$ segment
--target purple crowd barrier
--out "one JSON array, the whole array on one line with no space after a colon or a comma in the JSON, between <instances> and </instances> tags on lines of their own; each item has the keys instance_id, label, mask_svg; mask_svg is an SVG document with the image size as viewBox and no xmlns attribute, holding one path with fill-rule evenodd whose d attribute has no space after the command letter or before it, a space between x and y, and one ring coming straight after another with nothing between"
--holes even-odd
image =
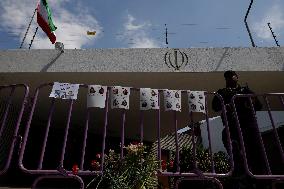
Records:
<instances>
[{"instance_id":1,"label":"purple crowd barrier","mask_svg":"<svg viewBox=\"0 0 284 189\"><path fill-rule=\"evenodd\" d=\"M211 161L212 173L204 173L204 175L209 176L218 176L222 177L226 176L230 176L234 167L233 164L232 157L230 160L230 164L231 168L230 172L229 172L225 174L216 174L214 168L214 164L211 144L210 129L208 113L208 110L207 99L204 101L206 102L205 106L206 112L205 117L206 117L208 136L209 145L209 149ZM157 137L158 147L157 156L159 161L161 161L161 119L160 115L162 106L160 109L156 110L157 112L158 121L157 126ZM178 163L179 162L179 151L180 151L178 143L177 122L178 124L177 116L177 112L173 110L174 123L175 135L176 157L177 161ZM167 172L160 172L161 177L162 176L197 176L197 174L193 172L191 173L176 173L180 171L180 169L179 165L177 162L177 168L177 172L173 173ZM140 110L140 141L143 142L144 120L144 111ZM121 144L124 144L125 136L124 138L125 126L124 128L125 123L125 119L126 111L124 110L121 116L122 121L121 140ZM222 112L225 112L225 108L224 103L222 97L218 94L206 92L205 94L206 96L210 94L212 95L216 95L220 100L222 104ZM226 123L225 126L227 134L228 140L230 143L230 135L227 123L226 114L224 117ZM230 151L229 154L231 158L232 156L232 147L231 142L229 147ZM159 90L158 103L160 107L160 92L163 92L163 90ZM191 123L193 123L193 117L191 113L189 113L189 115ZM195 141L193 141L193 148L194 154L196 149L195 145ZM123 145L121 145L121 157L123 157ZM131 88L131 90L139 91L141 89L137 88ZM194 127L192 127L192 134L194 134ZM188 92L182 90L183 94L184 93ZM194 136L191 138L194 140ZM197 169L197 166L194 167ZM196 161L195 164L196 166Z\"/></svg>"},{"instance_id":2,"label":"purple crowd barrier","mask_svg":"<svg viewBox=\"0 0 284 189\"><path fill-rule=\"evenodd\" d=\"M121 116L122 123L121 126L121 141L120 143L121 151L120 153L122 159L124 156L124 149L125 137L124 132L125 134L125 128L126 110L123 110ZM157 112L158 121L157 125L157 131L158 149L157 155L159 160L161 160L161 156L160 141L160 109L158 109ZM140 110L140 130L140 142L143 143L144 137L144 111L142 110ZM136 91L140 91L140 88L135 88L131 87L130 90ZM158 104L160 107L160 94L158 94ZM160 93L163 90L159 90Z\"/></svg>"},{"instance_id":3,"label":"purple crowd barrier","mask_svg":"<svg viewBox=\"0 0 284 189\"><path fill-rule=\"evenodd\" d=\"M69 175L46 175L37 177L32 185L32 189L36 189L39 182L45 179L72 179L77 180L80 184L80 189L84 189L85 187L84 182L81 177L80 177L76 175L71 174Z\"/></svg>"},{"instance_id":4,"label":"purple crowd barrier","mask_svg":"<svg viewBox=\"0 0 284 189\"><path fill-rule=\"evenodd\" d=\"M206 180L215 182L219 188L223 188L221 182L216 178L228 177L232 175L234 169L233 152L229 126L226 113L227 111L223 99L220 95L215 93L205 92L205 117L207 129L209 146L209 152L211 163L211 172L202 172L198 167L196 160L196 142L194 120L193 112L189 112L188 116L191 127L191 134L193 158L193 170L186 172L181 172L180 167L180 151L178 129L178 120L177 116L178 112L172 111L175 143L175 157L176 169L174 172L162 171L160 166L157 175L162 176L180 177L176 183L176 188L178 188L179 183L185 180ZM43 169L43 166L51 124L54 116L55 102L55 98L50 98L51 103L49 108L47 121L43 138L38 164L36 169L27 169L23 163L31 125L36 106L38 102L39 94L40 90L48 87L52 87L53 83L41 84L36 90L33 97L27 123L21 145L19 151L19 156L18 163L20 168L23 172L41 176L36 179L33 184L33 189L43 179L57 178L74 179L80 182L80 188L84 188L84 182L81 176L95 176L103 173L104 169L105 153L108 121L110 89L108 86L106 104L104 111L104 124L101 151L101 156L100 169L96 171L84 170L85 159L90 117L90 109L86 107L87 113L86 113L82 147L78 173L75 176L72 171L64 168L64 162L66 155L66 148L68 140L68 133L70 129L70 125L74 104L74 100L67 100L69 104L65 130L63 138L63 143L60 156L59 165L57 169ZM231 103L236 122L241 149L246 172L248 175L257 179L271 179L281 183L284 179L284 174L273 174L271 170L265 147L258 126L255 129L261 151L261 155L264 160L266 172L262 174L255 174L250 170L247 157L246 146L246 142L243 137L243 133L238 113L238 105L236 101L241 98L248 98L251 112L253 116L254 124L257 124L253 98L257 96L262 96L265 103L270 121L272 126L272 130L283 166L284 164L284 152L271 110L271 106L268 97L273 96L279 97L280 102L284 108L283 93L270 93L268 94L258 94L260 95L250 94L245 95L237 94L232 98ZM220 100L225 129L229 143L230 171L227 173L216 173L215 168L215 163L213 157L211 135L208 108L208 95L214 95ZM13 140L9 148L9 153L4 169L0 170L0 176L4 174L9 168L14 149L18 137L18 132L24 110L26 105L29 92L28 86L21 84L16 85L0 86L0 93L2 89L11 89L7 101L7 105L3 114L0 127L0 139L4 137L2 134L6 125L7 119L11 106L13 96L17 88L24 88L23 100L17 118L13 134ZM121 110L120 154L122 159L124 156L125 134L125 129L127 110ZM157 159L161 162L161 107L156 111L157 121ZM140 142L144 142L144 111L140 109L140 124ZM160 93L164 90L159 90L158 101L160 107ZM80 88L87 88L87 85L81 84ZM139 88L130 88L134 91L139 91ZM182 94L188 91L182 90Z\"/></svg>"},{"instance_id":5,"label":"purple crowd barrier","mask_svg":"<svg viewBox=\"0 0 284 189\"><path fill-rule=\"evenodd\" d=\"M180 166L179 164L180 158L179 154L180 152L178 140L177 126L178 122L176 110L172 112L174 121L176 155L177 172L168 172L158 171L158 176L175 176L182 177L186 179L190 178L194 179L201 178L204 180L213 180L217 177L223 177L230 176L234 168L233 160L232 147L229 130L226 117L226 111L223 99L219 94L205 92L205 111L206 109L205 115L207 126L209 146L209 150L211 162L211 172L207 173L202 173L198 168L196 161L196 149L193 122L193 113L188 113L192 128L192 139L194 158L194 170L191 172L180 172ZM42 84L37 88L33 97L32 104L25 131L20 151L19 160L19 166L22 171L30 174L41 175L46 175L40 177L33 183L33 187L36 187L37 183L43 179L50 178L71 178L76 179L81 183L81 187L83 182L80 176L92 176L102 174L104 170L105 148L105 144L108 121L108 113L109 95L110 87L108 87L106 105L104 111L104 123L102 145L102 150L100 167L100 171L94 171L84 170L85 150L86 148L90 116L89 110L86 106L87 110L83 139L83 146L81 152L81 160L78 173L74 175L71 170L67 170L64 168L64 164L68 134L74 104L74 100L68 100L69 102L67 121L63 138L63 144L58 169L43 169L43 165L48 138L55 105L55 98L50 99L51 103L48 114L48 118L43 139L38 165L36 169L27 169L23 163L25 152L32 120L37 103L40 90L47 87L51 87L54 83ZM215 169L211 143L210 130L207 99L208 99L208 95L216 95L219 99L222 105L222 114L224 115L226 131L229 143L230 166L231 170L227 173L215 173ZM157 159L161 162L161 106L160 109L156 110L157 120ZM121 120L120 153L122 159L124 156L125 132L125 126L127 110L121 110ZM144 111L140 110L140 141L143 142L144 138ZM160 107L160 93L164 90L159 90L158 103ZM137 91L141 90L138 88L131 88L131 90ZM80 87L87 88L87 85L80 85ZM182 93L186 93L188 91L182 91Z\"/></svg>"},{"instance_id":6,"label":"purple crowd barrier","mask_svg":"<svg viewBox=\"0 0 284 189\"><path fill-rule=\"evenodd\" d=\"M67 142L69 128L72 115L74 100L68 100L69 102L67 121L64 134L63 145L60 157L59 165L57 169L50 170L44 169L42 167L45 155L45 152L49 134L49 131L53 115L55 103L55 99L51 97L51 105L49 110L47 124L44 135L43 139L42 148L39 159L37 169L28 169L24 166L23 161L25 153L25 149L27 144L30 129L36 105L38 100L38 96L41 89L49 86L49 87L53 86L53 83L50 83L41 85L37 88L33 97L32 105L26 127L19 156L19 166L21 170L27 173L31 174L42 175L46 175L39 178L33 185L34 188L38 182L46 178L55 178L59 177L68 179L73 178L77 179L81 183L81 187L84 186L83 182L80 176L85 175L96 175L101 174L103 170L104 160L105 143L108 111L108 105L105 109L105 114L104 125L102 146L101 163L100 170L98 171L83 170L84 164L85 152L86 144L88 133L89 121L90 117L89 112L89 108L87 111L85 127L84 131L84 135L81 159L78 174L75 176L71 170L66 170L63 165L65 157L65 153ZM80 87L88 88L88 85L80 85ZM108 99L107 97L106 104L108 104ZM106 95L108 96L108 91Z\"/></svg>"},{"instance_id":7,"label":"purple crowd barrier","mask_svg":"<svg viewBox=\"0 0 284 189\"><path fill-rule=\"evenodd\" d=\"M236 118L236 124L238 131L238 135L240 139L240 145L243 156L243 164L244 162L246 172L248 175L257 179L268 179L284 181L284 172L278 174L274 174L271 169L269 161L267 155L267 153L262 136L260 132L255 111L254 103L255 97L263 97L267 111L271 123L274 139L276 141L276 145L280 155L281 162L279 166L284 167L284 157L283 148L280 139L271 110L270 102L267 97L279 97L280 104L284 107L284 103L283 99L284 93L270 93L266 94L238 94L233 97L231 101L235 118ZM241 125L240 120L240 116L238 112L238 105L236 101L241 99L249 99L249 108L253 116L254 127L253 128L256 133L257 141L252 141L256 143L256 148L260 148L260 158L264 161L260 166L264 166L262 173L254 173L251 169L247 155L246 147L249 142L244 140L244 131Z\"/></svg>"},{"instance_id":8,"label":"purple crowd barrier","mask_svg":"<svg viewBox=\"0 0 284 189\"><path fill-rule=\"evenodd\" d=\"M7 105L5 109L3 117L1 117L0 136L1 145L2 145L2 141L6 136L3 135L5 128L9 126L10 128L7 129L12 129L14 130L13 134L13 138L11 143L9 147L8 145L9 150L8 151L8 155L7 160L3 163L5 164L4 168L0 170L0 176L6 173L10 165L16 142L19 137L18 134L19 129L22 118L24 111L26 103L27 105L27 100L29 92L29 88L27 85L23 84L14 84L12 85L0 86L0 92L4 89L10 89L10 93L9 94L8 99L6 99ZM8 117L12 107L12 100L15 96L15 90L20 88L24 88L24 92L22 95L22 102L21 100L19 111L17 116L16 117L16 121L15 125L7 125ZM0 146L0 150L1 149L5 146Z\"/></svg>"},{"instance_id":9,"label":"purple crowd barrier","mask_svg":"<svg viewBox=\"0 0 284 189\"><path fill-rule=\"evenodd\" d=\"M47 124L44 135L43 140L39 161L37 169L33 169L33 170L25 168L23 161L25 153L25 149L27 144L30 128L38 98L39 93L41 89L47 87L51 87L54 83L50 83L46 84L43 84L37 88L33 97L32 106L26 127L19 156L19 166L21 170L27 173L31 174L40 175L44 174L45 176L40 177L32 184L34 189L40 180L51 178L74 178L74 176L70 170L67 170L63 167L68 134L70 124L70 120L72 116L72 111L74 100L69 100L69 106L67 119L67 123L65 128L63 144L61 156L59 165L58 169L48 170L43 170L42 166L45 154L46 147L48 139L49 131L53 115L55 104L55 99L51 97L51 105L49 109ZM106 102L105 111L104 125L102 147L101 162L100 167L100 171L95 171L83 170L86 144L90 117L89 109L87 109L86 121L85 126L81 160L79 170L76 176L76 179L83 182L80 176L85 175L95 175L102 174L104 168L105 146L106 133L108 121L108 113L109 91L110 87L108 87ZM122 119L121 132L121 158L125 157L124 156L123 151L124 150L125 132L126 110L123 110L121 115ZM143 111L140 111L140 139L143 143L143 120ZM161 159L161 153L159 150L158 155L159 159ZM158 126L158 137L160 137L160 131ZM80 87L89 87L86 85L80 85ZM131 90L135 90L138 91L139 89L132 88ZM160 110L158 112L158 117L160 118ZM158 118L158 124L160 127L160 120ZM160 144L160 138L159 139L159 146Z\"/></svg>"},{"instance_id":10,"label":"purple crowd barrier","mask_svg":"<svg viewBox=\"0 0 284 189\"><path fill-rule=\"evenodd\" d=\"M205 92L205 115L207 126L208 137L209 145L209 151L211 162L211 172L207 173L204 173L198 169L196 161L196 143L194 134L193 117L192 113L189 113L190 121L192 124L192 138L191 136L193 146L194 170L191 172L180 172L180 164L179 166L180 156L179 158L180 151L178 141L177 124L178 126L177 112L173 110L174 128L175 132L176 162L177 169L176 172L167 172L161 171L161 164L160 169L157 174L160 176L167 176L182 177L176 184L175 188L178 188L179 183L184 180L206 180L215 182L220 189L224 189L221 183L216 177L227 177L231 176L234 169L233 155L232 150L232 146L229 129L226 116L226 111L223 99L220 95L215 93ZM209 95L216 95L219 100L220 100L222 108L222 112L225 122L225 127L227 135L227 139L229 142L230 172L226 173L215 173L215 169L212 150L210 129L208 111L208 103L207 96ZM158 145L157 152L157 158L161 163L161 110L161 106L157 111L158 120L157 127L157 141ZM121 116L122 121L121 140L121 158L123 158L123 149L125 137L124 138L125 126L125 119L126 111L124 110ZM143 142L144 113L141 109L140 114L140 141ZM159 89L158 103L160 107L160 93L164 91ZM131 88L131 90L139 91L139 88ZM182 93L186 93L186 90L182 90Z\"/></svg>"},{"instance_id":11,"label":"purple crowd barrier","mask_svg":"<svg viewBox=\"0 0 284 189\"><path fill-rule=\"evenodd\" d=\"M194 179L197 177L207 178L210 180L211 178L220 177L227 177L231 176L234 169L233 155L232 150L232 146L229 129L226 115L226 111L223 99L219 94L209 92L205 92L205 119L207 124L207 128L209 145L209 152L211 163L211 172L203 172L198 168L196 160L196 145L194 128L194 124L193 115L190 111L189 115L191 126L192 135L191 140L192 140L193 160L193 170L188 172L180 172L180 168L179 163L180 162L179 155L179 151L177 127L177 115L176 117L177 112L173 112L174 122L175 136L176 156L175 154L177 168L176 172L162 171L160 169L159 174L160 176L164 176L183 177L187 179L191 179L190 178ZM225 130L227 135L227 139L229 142L229 152L228 152L230 159L230 171L227 173L216 173L215 170L214 160L213 159L211 135L210 128L208 112L208 95L215 95L220 100L222 108L222 112L224 119L225 125ZM161 150L159 145L159 151ZM184 92L188 92L186 91L181 91Z\"/></svg>"},{"instance_id":12,"label":"purple crowd barrier","mask_svg":"<svg viewBox=\"0 0 284 189\"><path fill-rule=\"evenodd\" d=\"M176 189L178 189L181 182L184 181L197 181L195 180L200 181L210 181L216 184L219 189L223 189L223 185L222 184L217 178L212 177L208 177L204 176L206 177L182 177L177 180L175 186Z\"/></svg>"}]
</instances>

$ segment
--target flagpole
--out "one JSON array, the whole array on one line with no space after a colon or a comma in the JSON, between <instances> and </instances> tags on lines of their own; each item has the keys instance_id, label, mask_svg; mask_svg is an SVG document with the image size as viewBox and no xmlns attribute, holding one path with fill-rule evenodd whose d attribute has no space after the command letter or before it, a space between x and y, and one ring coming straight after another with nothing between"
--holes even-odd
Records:
<instances>
[{"instance_id":1,"label":"flagpole","mask_svg":"<svg viewBox=\"0 0 284 189\"><path fill-rule=\"evenodd\" d=\"M23 39L21 43L20 48L21 49L25 40L29 30L32 22L34 18L37 8L36 8L33 13L33 15L30 21L27 29Z\"/></svg>"},{"instance_id":2,"label":"flagpole","mask_svg":"<svg viewBox=\"0 0 284 189\"><path fill-rule=\"evenodd\" d=\"M38 30L38 27L37 27L35 32L33 36L30 44L29 45L29 50L31 47L33 42Z\"/></svg>"}]
</instances>

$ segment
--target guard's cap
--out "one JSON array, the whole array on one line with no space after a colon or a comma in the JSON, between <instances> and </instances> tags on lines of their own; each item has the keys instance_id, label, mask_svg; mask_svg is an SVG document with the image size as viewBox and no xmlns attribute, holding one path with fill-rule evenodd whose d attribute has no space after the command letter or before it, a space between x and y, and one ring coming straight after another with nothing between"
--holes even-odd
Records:
<instances>
[{"instance_id":1,"label":"guard's cap","mask_svg":"<svg viewBox=\"0 0 284 189\"><path fill-rule=\"evenodd\" d=\"M224 73L224 77L225 79L232 78L234 76L238 76L236 72L231 70L229 70Z\"/></svg>"}]
</instances>

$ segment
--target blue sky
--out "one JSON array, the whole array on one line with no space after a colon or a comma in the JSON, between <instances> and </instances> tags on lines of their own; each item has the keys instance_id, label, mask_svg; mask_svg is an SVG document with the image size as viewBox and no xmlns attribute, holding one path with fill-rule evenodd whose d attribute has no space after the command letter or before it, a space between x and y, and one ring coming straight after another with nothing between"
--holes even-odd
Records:
<instances>
[{"instance_id":1,"label":"blue sky","mask_svg":"<svg viewBox=\"0 0 284 189\"><path fill-rule=\"evenodd\" d=\"M74 49L103 48L161 48L165 47L176 48L205 47L251 47L251 43L243 21L245 14L251 0L179 0L175 1L169 0L66 0L49 0L50 7L53 13L53 20L58 29L56 30L57 40L63 42L66 48ZM271 22L271 25L276 35L280 45L284 42L284 0L255 0L248 18L248 22L255 42L258 47L272 47L276 46L266 22ZM0 5L0 49L18 49L38 0L1 0ZM32 48L39 49L54 48L40 28L35 38ZM23 47L27 49L37 25L35 17ZM165 24L167 24L169 34L168 39L169 44L165 45ZM97 31L97 35L93 36L87 36L87 31Z\"/></svg>"}]
</instances>

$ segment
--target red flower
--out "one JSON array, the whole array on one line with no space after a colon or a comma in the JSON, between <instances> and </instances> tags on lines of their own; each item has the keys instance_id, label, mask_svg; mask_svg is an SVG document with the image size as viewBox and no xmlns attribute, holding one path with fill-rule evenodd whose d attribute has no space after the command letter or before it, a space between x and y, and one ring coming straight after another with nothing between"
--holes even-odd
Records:
<instances>
[{"instance_id":1,"label":"red flower","mask_svg":"<svg viewBox=\"0 0 284 189\"><path fill-rule=\"evenodd\" d=\"M138 145L140 143L136 141L135 141L130 144L134 145Z\"/></svg>"},{"instance_id":2,"label":"red flower","mask_svg":"<svg viewBox=\"0 0 284 189\"><path fill-rule=\"evenodd\" d=\"M172 159L169 164L170 168L173 168L174 166L174 161Z\"/></svg>"},{"instance_id":3,"label":"red flower","mask_svg":"<svg viewBox=\"0 0 284 189\"><path fill-rule=\"evenodd\" d=\"M96 153L96 158L100 159L101 158L101 154L99 152L97 155Z\"/></svg>"},{"instance_id":4,"label":"red flower","mask_svg":"<svg viewBox=\"0 0 284 189\"><path fill-rule=\"evenodd\" d=\"M91 167L96 170L97 169L101 166L100 165L98 161L94 160L92 160L91 163Z\"/></svg>"},{"instance_id":5,"label":"red flower","mask_svg":"<svg viewBox=\"0 0 284 189\"><path fill-rule=\"evenodd\" d=\"M77 164L74 164L72 168L72 171L74 175L78 174L79 168Z\"/></svg>"},{"instance_id":6,"label":"red flower","mask_svg":"<svg viewBox=\"0 0 284 189\"><path fill-rule=\"evenodd\" d=\"M163 171L167 169L167 164L165 160L162 160L161 165Z\"/></svg>"},{"instance_id":7,"label":"red flower","mask_svg":"<svg viewBox=\"0 0 284 189\"><path fill-rule=\"evenodd\" d=\"M97 161L96 160L92 160L91 162L91 166L94 167L96 166Z\"/></svg>"}]
</instances>

